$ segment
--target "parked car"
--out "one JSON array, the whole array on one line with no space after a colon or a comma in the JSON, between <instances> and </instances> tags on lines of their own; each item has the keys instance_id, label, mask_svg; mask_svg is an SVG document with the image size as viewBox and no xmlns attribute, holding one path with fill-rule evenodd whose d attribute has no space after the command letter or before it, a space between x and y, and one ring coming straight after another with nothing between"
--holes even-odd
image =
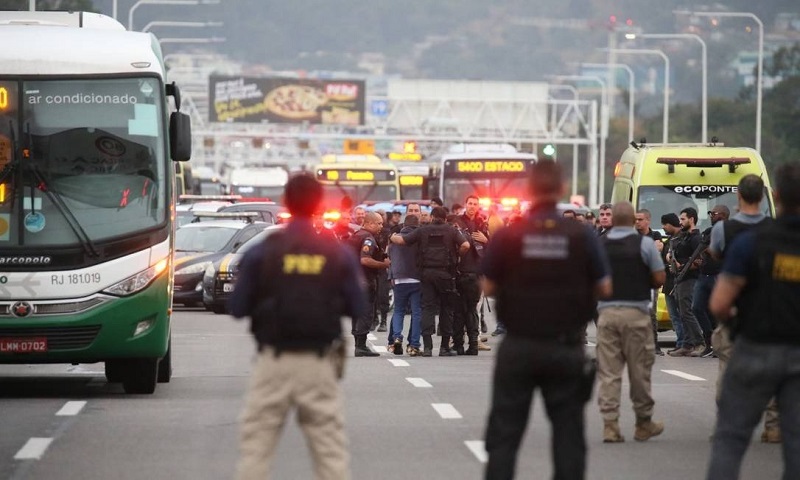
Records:
<instances>
[{"instance_id":1,"label":"parked car","mask_svg":"<svg viewBox=\"0 0 800 480\"><path fill-rule=\"evenodd\" d=\"M228 218L185 224L176 231L175 242L175 269L173 293L173 304L181 304L187 306L199 306L203 300L203 276L207 268L215 262L236 249L265 229L269 224L262 222L255 222L247 218ZM228 216L237 217L234 212Z\"/></svg>"},{"instance_id":2,"label":"parked car","mask_svg":"<svg viewBox=\"0 0 800 480\"><path fill-rule=\"evenodd\" d=\"M239 264L245 253L251 248L259 244L268 236L283 229L286 225L273 225L267 227L229 253L215 260L205 269L202 281L202 300L206 309L218 314L225 313L227 301L235 285Z\"/></svg>"}]
</instances>

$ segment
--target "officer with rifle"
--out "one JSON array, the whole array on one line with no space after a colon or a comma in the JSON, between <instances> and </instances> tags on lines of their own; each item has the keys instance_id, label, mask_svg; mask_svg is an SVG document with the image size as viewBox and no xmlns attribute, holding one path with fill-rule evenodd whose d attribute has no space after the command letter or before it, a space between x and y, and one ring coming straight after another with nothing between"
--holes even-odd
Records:
<instances>
[{"instance_id":1,"label":"officer with rifle","mask_svg":"<svg viewBox=\"0 0 800 480\"><path fill-rule=\"evenodd\" d=\"M698 270L695 261L697 257L691 258L695 252L699 255L699 248L701 244L701 238L699 230L695 228L698 219L697 212L694 208L688 207L681 210L679 218L681 225L682 235L677 240L673 248L673 254L668 259L679 272L675 280L674 295L677 301L680 317L684 332L683 348L667 353L671 356L678 357L685 356L700 357L705 349L705 345L702 335L702 331L692 311L692 305L694 285L698 277Z\"/></svg>"}]
</instances>

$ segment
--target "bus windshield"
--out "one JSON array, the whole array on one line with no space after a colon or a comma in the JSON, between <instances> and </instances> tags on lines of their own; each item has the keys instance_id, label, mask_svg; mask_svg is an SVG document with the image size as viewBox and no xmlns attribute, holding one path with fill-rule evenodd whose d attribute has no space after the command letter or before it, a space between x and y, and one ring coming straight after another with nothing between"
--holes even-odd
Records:
<instances>
[{"instance_id":1,"label":"bus windshield","mask_svg":"<svg viewBox=\"0 0 800 480\"><path fill-rule=\"evenodd\" d=\"M732 216L737 210L737 195L735 186L701 187L695 188L691 186L646 186L639 188L637 209L646 209L651 212L654 228L658 227L662 215L669 213L680 215L680 211L688 207L694 208L698 213L698 223L697 228L701 230L711 226L711 222L707 212L717 205L726 205L730 210ZM761 209L764 214L770 215L770 206L766 190L761 205Z\"/></svg>"},{"instance_id":2,"label":"bus windshield","mask_svg":"<svg viewBox=\"0 0 800 480\"><path fill-rule=\"evenodd\" d=\"M323 185L324 198L323 205L336 206L340 205L343 198L347 195L353 202L353 206L368 201L396 201L398 197L397 186L386 184L382 185L376 184L370 184L368 185Z\"/></svg>"},{"instance_id":3,"label":"bus windshield","mask_svg":"<svg viewBox=\"0 0 800 480\"><path fill-rule=\"evenodd\" d=\"M443 196L443 200L447 206L457 203L463 203L468 195L475 195L482 199L491 199L494 203L498 203L505 198L510 198L521 200L528 197L528 185L527 178L499 178L483 177L481 178L460 178L446 179L443 183L444 187Z\"/></svg>"},{"instance_id":4,"label":"bus windshield","mask_svg":"<svg viewBox=\"0 0 800 480\"><path fill-rule=\"evenodd\" d=\"M162 117L161 83L155 78L0 81L0 92L4 92L7 108L0 110L0 144L12 142L19 149L7 148L0 155L0 167L6 173L0 182L0 222L8 225L0 234L4 247L61 246L97 242L164 225L167 220L167 196Z\"/></svg>"},{"instance_id":5,"label":"bus windshield","mask_svg":"<svg viewBox=\"0 0 800 480\"><path fill-rule=\"evenodd\" d=\"M241 195L242 198L253 198L268 199L274 201L280 201L283 195L285 187L283 186L262 186L240 185L231 186L230 195Z\"/></svg>"}]
</instances>

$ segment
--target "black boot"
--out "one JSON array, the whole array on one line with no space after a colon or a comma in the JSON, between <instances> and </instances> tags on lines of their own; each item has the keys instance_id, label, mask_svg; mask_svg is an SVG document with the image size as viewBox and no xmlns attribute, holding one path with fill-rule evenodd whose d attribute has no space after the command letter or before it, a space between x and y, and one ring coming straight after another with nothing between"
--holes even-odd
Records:
<instances>
[{"instance_id":1,"label":"black boot","mask_svg":"<svg viewBox=\"0 0 800 480\"><path fill-rule=\"evenodd\" d=\"M377 329L378 332L386 332L387 330L387 313L381 313L381 319L379 325Z\"/></svg>"},{"instance_id":2,"label":"black boot","mask_svg":"<svg viewBox=\"0 0 800 480\"><path fill-rule=\"evenodd\" d=\"M477 338L473 339L471 337L469 341L469 345L468 349L463 353L466 355L478 355L478 340Z\"/></svg>"},{"instance_id":3,"label":"black boot","mask_svg":"<svg viewBox=\"0 0 800 480\"><path fill-rule=\"evenodd\" d=\"M422 356L425 357L431 357L432 355L432 337L429 335L423 335L423 349Z\"/></svg>"},{"instance_id":4,"label":"black boot","mask_svg":"<svg viewBox=\"0 0 800 480\"><path fill-rule=\"evenodd\" d=\"M443 335L440 346L439 355L440 357L445 356L456 356L459 354L455 350L451 349L449 345L450 340L450 336Z\"/></svg>"},{"instance_id":5,"label":"black boot","mask_svg":"<svg viewBox=\"0 0 800 480\"><path fill-rule=\"evenodd\" d=\"M365 335L355 335L355 344L354 357L376 357L380 355L380 354L369 349L366 344L367 336Z\"/></svg>"}]
</instances>

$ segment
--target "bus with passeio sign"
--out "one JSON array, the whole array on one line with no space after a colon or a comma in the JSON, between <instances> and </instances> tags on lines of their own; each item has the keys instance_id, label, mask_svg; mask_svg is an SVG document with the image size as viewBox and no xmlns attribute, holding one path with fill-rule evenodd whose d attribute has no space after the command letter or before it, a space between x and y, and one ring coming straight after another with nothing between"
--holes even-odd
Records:
<instances>
[{"instance_id":1,"label":"bus with passeio sign","mask_svg":"<svg viewBox=\"0 0 800 480\"><path fill-rule=\"evenodd\" d=\"M501 215L506 216L512 212L520 210L529 202L528 179L530 170L537 160L535 154L518 152L513 146L506 144L459 144L451 146L447 153L441 155L441 167L439 176L441 197L448 208L455 203L462 204L467 196L474 195L478 197L482 207L486 208L496 204Z\"/></svg>"},{"instance_id":2,"label":"bus with passeio sign","mask_svg":"<svg viewBox=\"0 0 800 480\"><path fill-rule=\"evenodd\" d=\"M381 162L380 158L374 155L326 155L314 169L316 179L322 184L324 193L323 204L327 210L337 210L347 203L346 198L350 203L348 208L369 201L395 201L400 199L400 189L397 170L394 165Z\"/></svg>"}]
</instances>

